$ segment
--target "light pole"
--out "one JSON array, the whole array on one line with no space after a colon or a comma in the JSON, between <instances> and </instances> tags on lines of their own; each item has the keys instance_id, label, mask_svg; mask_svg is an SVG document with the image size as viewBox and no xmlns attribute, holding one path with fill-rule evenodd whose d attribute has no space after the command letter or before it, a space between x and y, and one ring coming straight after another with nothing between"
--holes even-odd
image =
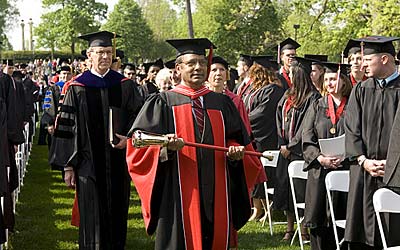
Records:
<instances>
[{"instance_id":1,"label":"light pole","mask_svg":"<svg viewBox=\"0 0 400 250\"><path fill-rule=\"evenodd\" d=\"M24 20L21 20L22 37L22 49L24 52L25 48L25 44L24 29L25 25Z\"/></svg>"},{"instance_id":2,"label":"light pole","mask_svg":"<svg viewBox=\"0 0 400 250\"><path fill-rule=\"evenodd\" d=\"M34 42L33 37L33 23L32 18L30 18L28 24L29 24L30 36L30 41L29 39L30 43L30 49L32 52L33 48L33 40Z\"/></svg>"},{"instance_id":3,"label":"light pole","mask_svg":"<svg viewBox=\"0 0 400 250\"><path fill-rule=\"evenodd\" d=\"M300 25L298 24L294 24L293 27L295 30L295 36L294 34L295 40L297 40L297 31L300 27Z\"/></svg>"}]
</instances>

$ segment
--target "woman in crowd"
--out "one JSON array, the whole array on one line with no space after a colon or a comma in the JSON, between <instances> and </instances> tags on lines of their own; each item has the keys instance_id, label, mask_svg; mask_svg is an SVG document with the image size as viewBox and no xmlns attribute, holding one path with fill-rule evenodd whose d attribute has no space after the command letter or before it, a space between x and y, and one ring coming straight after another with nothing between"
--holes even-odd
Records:
<instances>
[{"instance_id":1,"label":"woman in crowd","mask_svg":"<svg viewBox=\"0 0 400 250\"><path fill-rule=\"evenodd\" d=\"M283 240L290 240L294 234L294 209L291 195L289 189L288 167L291 161L296 160L303 160L302 143L302 129L304 118L309 107L320 98L320 94L315 89L310 78L311 68L311 62L302 58L296 57L296 61L292 62L290 69L290 78L292 81L292 87L287 90L278 105L276 115L280 153L277 166L273 209L282 210L286 211L287 221L287 228ZM297 197L299 201L304 200L305 186L306 182L300 182L296 189L300 193ZM304 240L308 240L309 236L304 228L302 228L302 236Z\"/></svg>"},{"instance_id":2,"label":"woman in crowd","mask_svg":"<svg viewBox=\"0 0 400 250\"><path fill-rule=\"evenodd\" d=\"M253 145L258 152L263 152L267 150L278 150L278 137L276 129L276 123L275 114L279 100L281 99L284 93L282 85L275 72L269 70L270 66L269 56L256 56L258 57L253 57L254 63L249 70L249 77L251 80L250 90L247 95L243 96L246 108L248 113L253 134ZM262 217L265 212L265 200L266 198L263 184L256 184L252 194L254 209L253 214L250 220L265 220L266 216ZM268 177L269 187L273 187L275 172L273 168L267 168L266 171Z\"/></svg>"},{"instance_id":3,"label":"woman in crowd","mask_svg":"<svg viewBox=\"0 0 400 250\"><path fill-rule=\"evenodd\" d=\"M160 92L166 91L170 89L171 89L172 83L171 78L172 76L170 70L167 68L162 68L158 73L155 78L155 81Z\"/></svg>"},{"instance_id":4,"label":"woman in crowd","mask_svg":"<svg viewBox=\"0 0 400 250\"><path fill-rule=\"evenodd\" d=\"M308 109L307 115L304 122L302 138L303 142L303 152L304 158L307 164L308 175L305 202L305 217L304 222L305 226L310 228L312 250L334 250L336 247L331 220L329 216L329 207L326 199L325 176L331 171L343 170L349 168L348 164L342 161L345 156L328 156L322 154L319 145L319 139L333 138L344 134L344 115L348 98L352 89L352 85L349 79L346 75L346 65L340 65L341 70L338 72L339 65L332 63L324 63L326 71L324 75L324 89L327 95L322 98ZM337 206L335 205L336 219L345 219L347 194L341 193L335 193L334 199Z\"/></svg>"}]
</instances>

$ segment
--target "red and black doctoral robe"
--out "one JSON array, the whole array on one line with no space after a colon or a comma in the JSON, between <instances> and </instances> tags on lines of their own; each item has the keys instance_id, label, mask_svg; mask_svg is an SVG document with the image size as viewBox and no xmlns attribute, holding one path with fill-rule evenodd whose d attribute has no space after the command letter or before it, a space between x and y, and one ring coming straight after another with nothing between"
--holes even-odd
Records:
<instances>
[{"instance_id":1,"label":"red and black doctoral robe","mask_svg":"<svg viewBox=\"0 0 400 250\"><path fill-rule=\"evenodd\" d=\"M230 161L226 159L225 153L211 150L191 147L184 147L181 151L168 151L168 161L159 162L160 147L153 146L148 148L138 149L133 148L128 140L127 157L129 172L141 199L143 216L148 234L153 234L156 230L156 240L155 249L228 249L230 225L239 230L248 220L251 210L248 187L252 187L261 167L258 157L247 157L242 161ZM180 85L172 91L164 92L149 98L136 119L131 131L140 130L161 134L169 134L173 133L187 141L192 141L221 146L226 146L227 142L231 140L251 148L248 135L238 112L229 97L202 88L196 91ZM202 95L205 118L205 123L203 135L199 132L196 121L192 113L192 103L191 99Z\"/></svg>"}]
</instances>

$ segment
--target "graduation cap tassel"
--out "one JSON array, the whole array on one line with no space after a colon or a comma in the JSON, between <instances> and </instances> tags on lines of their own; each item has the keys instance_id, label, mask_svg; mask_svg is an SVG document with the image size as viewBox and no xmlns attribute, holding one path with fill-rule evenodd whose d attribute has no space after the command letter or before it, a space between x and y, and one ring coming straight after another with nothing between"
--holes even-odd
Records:
<instances>
[{"instance_id":1,"label":"graduation cap tassel","mask_svg":"<svg viewBox=\"0 0 400 250\"><path fill-rule=\"evenodd\" d=\"M169 138L165 135L163 135L136 130L132 137L132 145L137 148L140 148L152 146L164 146L164 147L168 145ZM213 145L199 143L191 142L184 141L184 145L187 146L202 148L210 149L220 151L228 152L229 148ZM273 160L273 156L266 153L257 152L253 151L244 151L245 154L254 156L267 158L269 161Z\"/></svg>"}]
</instances>

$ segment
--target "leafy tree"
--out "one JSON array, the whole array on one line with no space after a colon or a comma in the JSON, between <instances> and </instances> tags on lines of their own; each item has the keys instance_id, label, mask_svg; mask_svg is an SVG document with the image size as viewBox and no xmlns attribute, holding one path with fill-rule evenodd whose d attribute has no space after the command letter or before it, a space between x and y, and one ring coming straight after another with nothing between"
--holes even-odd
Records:
<instances>
[{"instance_id":1,"label":"leafy tree","mask_svg":"<svg viewBox=\"0 0 400 250\"><path fill-rule=\"evenodd\" d=\"M139 5L141 6L144 18L152 31L154 35L155 45L156 45L151 52L151 58L154 59L158 57L168 58L173 56L173 51L172 47L167 44L165 40L177 37L175 30L175 26L177 22L177 12L173 9L171 4L166 0L139 0Z\"/></svg>"},{"instance_id":2,"label":"leafy tree","mask_svg":"<svg viewBox=\"0 0 400 250\"><path fill-rule=\"evenodd\" d=\"M143 17L141 9L137 3L133 0L120 0L115 6L113 12L110 13L108 20L102 27L102 29L109 30L121 35L121 38L117 39L117 47L123 50L127 58L136 62L140 59L146 58L148 59L153 58L152 50L155 44L153 37L153 33Z\"/></svg>"},{"instance_id":3,"label":"leafy tree","mask_svg":"<svg viewBox=\"0 0 400 250\"><path fill-rule=\"evenodd\" d=\"M0 44L0 49L4 48L11 49L12 47L7 38L5 34L5 31L10 28L12 24L16 22L16 19L19 14L18 10L16 9L14 5L16 1L17 0L0 0L0 7L1 5L0 12L0 42L2 42L2 44Z\"/></svg>"},{"instance_id":4,"label":"leafy tree","mask_svg":"<svg viewBox=\"0 0 400 250\"><path fill-rule=\"evenodd\" d=\"M75 54L75 46L77 42L82 43L76 39L78 35L96 31L100 28L100 21L105 18L107 10L107 4L99 3L94 0L43 0L42 3L44 9L48 9L55 10L43 14L41 19L42 21L35 29L35 33L38 37L38 42L41 46L49 48L70 49L71 53Z\"/></svg>"}]
</instances>

